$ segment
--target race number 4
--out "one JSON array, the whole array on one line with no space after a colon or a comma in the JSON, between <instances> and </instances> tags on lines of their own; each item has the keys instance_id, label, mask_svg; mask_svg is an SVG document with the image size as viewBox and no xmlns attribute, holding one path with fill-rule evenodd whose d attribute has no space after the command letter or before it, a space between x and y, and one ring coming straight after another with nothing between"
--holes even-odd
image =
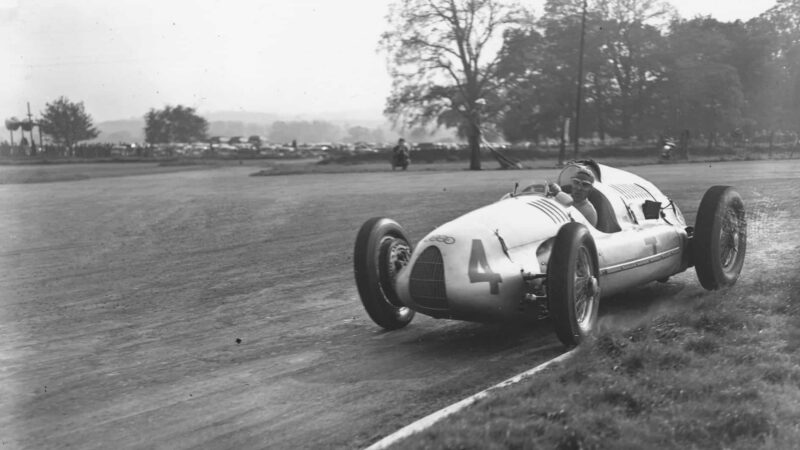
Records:
<instances>
[{"instance_id":1,"label":"race number 4","mask_svg":"<svg viewBox=\"0 0 800 450\"><path fill-rule=\"evenodd\" d=\"M469 259L468 274L470 282L475 283L487 282L490 286L490 294L496 295L499 294L499 285L502 281L501 275L492 271L489 265L483 245L482 240L474 239L472 242L471 254Z\"/></svg>"}]
</instances>

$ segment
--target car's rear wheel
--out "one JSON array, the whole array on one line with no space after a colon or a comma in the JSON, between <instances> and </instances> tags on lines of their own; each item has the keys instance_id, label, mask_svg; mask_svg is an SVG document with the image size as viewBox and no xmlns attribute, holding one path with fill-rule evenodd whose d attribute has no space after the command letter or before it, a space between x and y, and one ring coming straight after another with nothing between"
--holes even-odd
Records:
<instances>
[{"instance_id":1,"label":"car's rear wheel","mask_svg":"<svg viewBox=\"0 0 800 450\"><path fill-rule=\"evenodd\" d=\"M565 225L560 229L555 239L548 268L548 304L550 316L553 321L557 336L565 346L570 347L578 345L593 332L597 321L600 294L598 261L595 243L588 229L582 224L574 222Z\"/></svg>"},{"instance_id":2,"label":"car's rear wheel","mask_svg":"<svg viewBox=\"0 0 800 450\"><path fill-rule=\"evenodd\" d=\"M398 329L407 325L412 319L415 313L400 301L395 290L396 274L409 262L412 250L404 231L398 223L388 218L376 217L368 220L361 226L356 239L354 253L354 269L356 282L360 298L370 318L378 325L388 330Z\"/></svg>"},{"instance_id":3,"label":"car's rear wheel","mask_svg":"<svg viewBox=\"0 0 800 450\"><path fill-rule=\"evenodd\" d=\"M694 234L692 241L692 254L698 279L705 289L712 290L733 285L737 280L742 269L745 257L747 228L745 210L741 196L729 186L714 186L707 190L702 199L698 210Z\"/></svg>"}]
</instances>

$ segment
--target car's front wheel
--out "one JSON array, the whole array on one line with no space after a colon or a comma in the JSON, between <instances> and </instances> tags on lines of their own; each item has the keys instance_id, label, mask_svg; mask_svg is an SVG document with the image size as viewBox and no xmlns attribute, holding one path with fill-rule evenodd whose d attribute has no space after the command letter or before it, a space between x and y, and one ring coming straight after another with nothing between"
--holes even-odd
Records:
<instances>
[{"instance_id":1,"label":"car's front wheel","mask_svg":"<svg viewBox=\"0 0 800 450\"><path fill-rule=\"evenodd\" d=\"M692 254L698 279L705 289L713 290L732 285L737 281L743 266L746 248L747 225L744 206L741 196L729 186L713 186L703 195L697 215L692 245Z\"/></svg>"},{"instance_id":2,"label":"car's front wheel","mask_svg":"<svg viewBox=\"0 0 800 450\"><path fill-rule=\"evenodd\" d=\"M395 290L396 275L410 260L412 249L402 227L396 221L386 218L376 217L368 220L361 226L356 239L354 253L354 269L356 282L360 298L370 318L378 325L388 330L398 329L407 325L412 319L415 313L400 301Z\"/></svg>"},{"instance_id":3,"label":"car's front wheel","mask_svg":"<svg viewBox=\"0 0 800 450\"><path fill-rule=\"evenodd\" d=\"M597 321L600 294L598 261L595 243L588 229L580 223L574 222L565 225L560 229L555 239L548 268L548 304L550 316L553 321L557 336L565 346L570 347L578 345L593 332Z\"/></svg>"}]
</instances>

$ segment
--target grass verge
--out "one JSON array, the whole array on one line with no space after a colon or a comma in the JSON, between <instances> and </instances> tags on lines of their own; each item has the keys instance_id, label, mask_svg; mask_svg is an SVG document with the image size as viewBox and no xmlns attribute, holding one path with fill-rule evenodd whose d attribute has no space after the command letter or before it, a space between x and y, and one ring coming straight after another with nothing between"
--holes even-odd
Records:
<instances>
[{"instance_id":1,"label":"grass verge","mask_svg":"<svg viewBox=\"0 0 800 450\"><path fill-rule=\"evenodd\" d=\"M733 290L719 291L703 296L693 308L661 315L643 325L625 330L606 330L578 349L576 355L567 362L482 401L470 409L398 444L398 448L476 449L539 448L577 449L610 448L742 448L795 448L800 439L800 309L792 295L800 285L800 277L792 279L759 279Z\"/></svg>"}]
</instances>

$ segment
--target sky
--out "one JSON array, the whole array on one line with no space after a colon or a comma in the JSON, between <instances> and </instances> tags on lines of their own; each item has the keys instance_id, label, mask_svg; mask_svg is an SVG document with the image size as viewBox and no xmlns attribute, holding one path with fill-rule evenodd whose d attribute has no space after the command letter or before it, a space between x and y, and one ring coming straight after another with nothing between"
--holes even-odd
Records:
<instances>
[{"instance_id":1,"label":"sky","mask_svg":"<svg viewBox=\"0 0 800 450\"><path fill-rule=\"evenodd\" d=\"M0 119L25 116L28 102L35 117L49 103L64 95L72 102L82 102L95 122L142 117L149 109L179 104L193 107L201 114L222 111L249 111L310 118L340 114L356 119L379 119L391 87L385 54L378 52L378 39L385 29L389 0L0 0L0 37L3 68L0 77ZM717 0L670 0L681 16L709 15L724 21L752 18L774 5L776 0L749 0L745 2L725 2ZM544 0L529 0L536 13L541 13Z\"/></svg>"}]
</instances>

